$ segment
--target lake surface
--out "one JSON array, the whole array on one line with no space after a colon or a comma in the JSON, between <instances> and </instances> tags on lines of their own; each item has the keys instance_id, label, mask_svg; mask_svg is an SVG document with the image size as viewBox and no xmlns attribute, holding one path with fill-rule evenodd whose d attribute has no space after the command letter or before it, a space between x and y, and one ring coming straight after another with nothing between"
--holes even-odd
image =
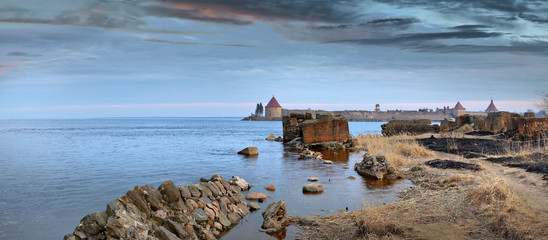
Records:
<instances>
[{"instance_id":1,"label":"lake surface","mask_svg":"<svg viewBox=\"0 0 548 240\"><path fill-rule=\"evenodd\" d=\"M326 158L335 160L333 165L324 165L320 160L299 160L299 154L286 148L280 143L263 140L271 133L282 136L282 122L255 122L241 121L237 118L123 118L118 119L44 120L0 120L0 239L62 239L65 234L71 233L85 215L93 212L106 210L106 203L124 194L135 186L148 184L158 187L164 180L171 180L177 185L187 185L199 182L200 177L210 178L214 174L221 174L226 180L237 175L254 185L250 192L263 192L270 196L268 200L260 204L263 209L271 202L286 199L289 215L304 216L328 215L346 207L352 210L363 208L363 202L378 204L394 201L396 192L400 189L412 185L406 179L389 184L363 179L353 169L354 163L360 161L363 153L326 153ZM274 237L258 232L261 222L260 209L244 218L239 225L225 235L221 239L270 239ZM302 187L310 176L318 176L326 191L319 195L302 195ZM370 131L380 132L380 123L350 122L350 130L353 135ZM247 146L258 146L259 157L249 158L235 154ZM263 186L272 183L276 185L276 192L266 191ZM351 175L357 176L356 180L346 179ZM344 169L347 164L350 168Z\"/></svg>"}]
</instances>

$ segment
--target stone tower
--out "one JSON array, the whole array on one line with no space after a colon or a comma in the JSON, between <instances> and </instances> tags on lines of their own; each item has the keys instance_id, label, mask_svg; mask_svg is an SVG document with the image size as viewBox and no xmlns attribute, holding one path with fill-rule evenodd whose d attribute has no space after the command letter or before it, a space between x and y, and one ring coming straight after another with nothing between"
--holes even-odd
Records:
<instances>
[{"instance_id":1,"label":"stone tower","mask_svg":"<svg viewBox=\"0 0 548 240\"><path fill-rule=\"evenodd\" d=\"M491 112L497 112L498 110L494 104L493 99L491 99L491 102L487 109L484 111L488 113Z\"/></svg>"},{"instance_id":2,"label":"stone tower","mask_svg":"<svg viewBox=\"0 0 548 240\"><path fill-rule=\"evenodd\" d=\"M280 118L282 117L282 108L274 96L273 96L266 106L265 107L265 117Z\"/></svg>"},{"instance_id":3,"label":"stone tower","mask_svg":"<svg viewBox=\"0 0 548 240\"><path fill-rule=\"evenodd\" d=\"M466 110L462 105L459 100L453 109L452 108L452 113L453 117L456 117L466 114Z\"/></svg>"}]
</instances>

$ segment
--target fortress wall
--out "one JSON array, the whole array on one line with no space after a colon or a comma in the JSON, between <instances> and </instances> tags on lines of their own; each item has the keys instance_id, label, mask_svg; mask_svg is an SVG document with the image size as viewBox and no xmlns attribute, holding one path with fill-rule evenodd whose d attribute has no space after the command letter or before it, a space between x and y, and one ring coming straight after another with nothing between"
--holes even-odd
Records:
<instances>
[{"instance_id":1,"label":"fortress wall","mask_svg":"<svg viewBox=\"0 0 548 240\"><path fill-rule=\"evenodd\" d=\"M350 110L345 111L331 111L335 114L344 116L350 121L375 122L384 122L392 120L407 120L428 119L432 121L440 121L446 118L450 118L454 117L451 113L435 112L404 111L380 111ZM328 112L321 110L295 110L283 109L282 115L287 116L291 113L300 113L298 114L311 113L314 118L316 114L324 112Z\"/></svg>"}]
</instances>

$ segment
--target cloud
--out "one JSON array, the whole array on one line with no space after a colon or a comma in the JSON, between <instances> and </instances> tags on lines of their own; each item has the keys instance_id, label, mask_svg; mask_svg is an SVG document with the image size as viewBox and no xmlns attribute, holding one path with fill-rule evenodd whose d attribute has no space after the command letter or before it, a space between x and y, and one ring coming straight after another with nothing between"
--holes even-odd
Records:
<instances>
[{"instance_id":1,"label":"cloud","mask_svg":"<svg viewBox=\"0 0 548 240\"><path fill-rule=\"evenodd\" d=\"M242 44L226 44L212 43L214 44L206 43L190 42L172 41L159 39L151 38L147 38L149 39L144 39L140 41L145 41L161 43L177 44L186 45L200 45L219 46L238 47L254 47L254 46Z\"/></svg>"},{"instance_id":2,"label":"cloud","mask_svg":"<svg viewBox=\"0 0 548 240\"><path fill-rule=\"evenodd\" d=\"M37 54L33 54L22 52L9 52L9 53L5 55L7 56L11 56L24 57L38 57L42 55Z\"/></svg>"},{"instance_id":3,"label":"cloud","mask_svg":"<svg viewBox=\"0 0 548 240\"><path fill-rule=\"evenodd\" d=\"M38 8L14 6L0 6L0 22L94 27L131 32L161 34L182 34L188 36L195 34L208 34L200 31L187 31L149 28L150 18L185 20L232 26L248 26L260 21L271 26L273 30L292 40L323 43L394 47L407 50L442 53L449 52L461 52L472 53L466 47L484 52L496 52L536 54L545 54L545 41L540 39L547 38L548 2L541 0L520 1L514 0L449 0L445 1L429 0L335 0L329 1L283 0L260 1L252 0L164 0L160 1L146 0L93 0L45 10ZM189 44L185 42L178 43L160 40L165 43Z\"/></svg>"},{"instance_id":4,"label":"cloud","mask_svg":"<svg viewBox=\"0 0 548 240\"><path fill-rule=\"evenodd\" d=\"M0 62L0 74L4 74L10 71L12 71L25 65L28 64L28 61L22 60L20 59L14 62Z\"/></svg>"}]
</instances>

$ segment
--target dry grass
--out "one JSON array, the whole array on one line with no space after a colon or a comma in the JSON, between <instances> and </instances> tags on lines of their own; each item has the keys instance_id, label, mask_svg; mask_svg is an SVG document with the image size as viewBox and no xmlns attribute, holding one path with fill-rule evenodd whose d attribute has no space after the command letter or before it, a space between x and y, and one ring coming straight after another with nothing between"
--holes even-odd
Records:
<instances>
[{"instance_id":1,"label":"dry grass","mask_svg":"<svg viewBox=\"0 0 548 240\"><path fill-rule=\"evenodd\" d=\"M404 239L403 237L405 230L400 224L394 221L388 220L383 216L378 207L374 209L368 209L357 223L356 238L363 239Z\"/></svg>"},{"instance_id":2,"label":"dry grass","mask_svg":"<svg viewBox=\"0 0 548 240\"><path fill-rule=\"evenodd\" d=\"M410 158L421 158L436 157L435 153L426 149L425 147L421 146L413 139L400 136L384 137L378 134L360 134L355 139L355 143L356 147L367 151L367 155L371 156L378 154L384 154L388 162L396 167L409 165L411 162Z\"/></svg>"},{"instance_id":3,"label":"dry grass","mask_svg":"<svg viewBox=\"0 0 548 240\"><path fill-rule=\"evenodd\" d=\"M523 208L519 197L511 191L506 181L498 178L488 177L482 179L480 184L467 194L471 204L479 208L477 211L480 216L485 218L487 225L491 231L507 239L535 239L539 236L537 224L542 224L534 215Z\"/></svg>"}]
</instances>

